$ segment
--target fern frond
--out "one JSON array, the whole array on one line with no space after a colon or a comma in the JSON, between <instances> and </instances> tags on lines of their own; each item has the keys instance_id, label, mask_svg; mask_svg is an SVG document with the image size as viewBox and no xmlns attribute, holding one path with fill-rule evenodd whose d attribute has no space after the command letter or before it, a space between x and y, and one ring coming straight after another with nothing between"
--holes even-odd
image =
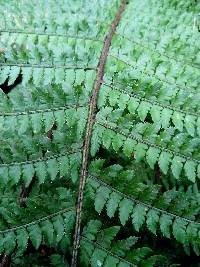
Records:
<instances>
[{"instance_id":1,"label":"fern frond","mask_svg":"<svg viewBox=\"0 0 200 267\"><path fill-rule=\"evenodd\" d=\"M123 110L127 109L131 114L135 115L135 119L139 119L144 122L150 114L152 120L156 123L160 122L162 129L166 129L170 127L170 126L174 127L179 131L183 133L185 129L189 135L194 136L200 134L199 127L200 117L198 113L194 113L178 109L175 107L162 104L156 100L149 100L148 98L142 97L134 93L132 93L127 90L120 89L116 87L111 87L107 84L103 84L109 88L102 87L99 98L99 108L105 107L109 105L113 107L117 106L118 107Z\"/></svg>"},{"instance_id":2,"label":"fern frond","mask_svg":"<svg viewBox=\"0 0 200 267\"><path fill-rule=\"evenodd\" d=\"M161 255L153 255L153 250L147 247L135 247L138 240L138 238L134 236L131 236L126 239L118 240L120 239L114 240L116 234L120 229L121 227L113 226L104 230L100 230L101 225L100 221L89 221L89 227L85 227L83 231L83 235L81 241L81 262L82 266L118 266L122 267L137 266L157 266L161 260L162 261L167 263L167 259ZM93 226L90 225L93 224Z\"/></svg>"},{"instance_id":3,"label":"fern frond","mask_svg":"<svg viewBox=\"0 0 200 267\"><path fill-rule=\"evenodd\" d=\"M138 94L142 97L146 96L151 100L156 100L162 103L179 108L184 109L189 109L193 112L194 110L198 111L199 103L200 102L196 99L200 97L197 90L191 88L186 90L185 91L184 87L175 85L160 79L159 79L152 74L143 73L143 72L136 68L128 65L122 61L122 62L113 57L109 57L107 63L107 73L104 80L108 83L111 79L116 84L121 84L123 85L122 89L131 87L131 91ZM115 75L117 71L118 75ZM152 97L155 96L155 98Z\"/></svg>"},{"instance_id":4,"label":"fern frond","mask_svg":"<svg viewBox=\"0 0 200 267\"><path fill-rule=\"evenodd\" d=\"M0 202L0 265L19 266L62 266L127 267L131 266L168 267L183 266L193 267L199 264L200 246L200 186L200 101L199 72L200 68L199 37L200 22L199 17L200 4L193 0L168 0L164 1L150 0L109 0L90 1L70 0L33 0L11 1L0 0Z\"/></svg>"},{"instance_id":5,"label":"fern frond","mask_svg":"<svg viewBox=\"0 0 200 267\"><path fill-rule=\"evenodd\" d=\"M108 184L90 175L89 185L91 186L95 193L94 206L95 204L95 210L100 214L105 206L107 214L111 219L117 210L119 211L119 218L122 225L125 225L128 220L132 217L132 223L136 231L139 231L144 223L146 223L148 229L154 234L156 234L158 230L161 231L162 235L169 238L173 235L175 239L184 245L185 243L198 244L199 240L197 234L200 227L200 222L183 217L185 211L187 215L187 209L189 209L190 203L184 202L185 196L182 195L182 200L177 192L167 192L157 200L155 194L151 196L151 188L145 187L139 184L135 184L136 197L124 194ZM198 211L198 196L196 206L192 203L195 200L191 199L191 208L193 210L195 215ZM173 210L177 211L181 214L180 216L172 212ZM188 215L193 218L193 215Z\"/></svg>"},{"instance_id":6,"label":"fern frond","mask_svg":"<svg viewBox=\"0 0 200 267\"><path fill-rule=\"evenodd\" d=\"M17 247L19 255L23 253L27 248L28 242L30 240L35 248L37 249L44 240L51 245L56 241L57 245L63 238L69 238L68 234L69 234L72 229L72 221L74 217L74 212L69 209L65 209L37 220L32 222L9 229L4 231L0 231L1 239L0 245L0 249L1 253L6 253L7 255L11 254Z\"/></svg>"},{"instance_id":7,"label":"fern frond","mask_svg":"<svg viewBox=\"0 0 200 267\"><path fill-rule=\"evenodd\" d=\"M81 157L80 149L79 151L74 151L70 152L70 151L56 155L51 156L44 158L37 159L23 162L17 162L4 164L0 164L0 184L6 186L7 184L14 185L22 181L25 183L25 186L28 186L31 182L35 174L40 184L44 183L48 176L51 181L57 178L58 173L60 177L70 175L74 183L77 179L77 174Z\"/></svg>"},{"instance_id":8,"label":"fern frond","mask_svg":"<svg viewBox=\"0 0 200 267\"><path fill-rule=\"evenodd\" d=\"M151 3L147 1L142 2L136 1L134 2L130 2L129 7L126 11L122 22L117 29L117 33L121 34L122 36L138 42L146 46L152 50L155 50L169 57L174 57L183 62L193 64L198 67L199 65L199 60L196 56L198 49L198 34L196 35L198 28L196 27L193 32L192 28L187 22L195 18L199 11L199 3L195 3L192 1L183 2L177 1L170 2L168 1L164 3L158 2ZM157 13L160 9L160 21L156 20L153 9ZM133 16L132 10L137 11ZM189 49L193 45L193 50Z\"/></svg>"},{"instance_id":9,"label":"fern frond","mask_svg":"<svg viewBox=\"0 0 200 267\"><path fill-rule=\"evenodd\" d=\"M108 149L112 147L117 153L122 147L124 154L131 158L133 154L137 161L145 160L152 168L156 162L158 162L162 171L166 174L169 169L169 165L171 162L171 170L175 178L179 179L181 172L184 168L186 172L186 175L190 181L195 182L196 177L199 176L198 170L200 161L192 156L184 154L179 151L159 145L160 139L163 137L159 137L156 141L154 136L151 140L155 142L149 142L148 139L142 139L140 135L132 134L129 129L125 130L119 127L114 123L110 123L107 121L103 121L103 122L99 120L96 125L94 129L96 137L95 138L96 143L93 143L92 149L94 155L96 152L100 144L104 145ZM150 134L147 136L151 138Z\"/></svg>"},{"instance_id":10,"label":"fern frond","mask_svg":"<svg viewBox=\"0 0 200 267\"><path fill-rule=\"evenodd\" d=\"M47 32L56 33L75 35L78 33L84 36L91 35L95 37L97 36L103 39L107 32L106 30L113 19L116 12L120 5L120 1L113 1L113 0L108 3L106 1L102 1L97 3L96 1L91 2L89 7L86 3L75 1L77 2L71 2L61 1L57 4L52 1L48 3L42 2L37 6L35 1L32 3L26 1L21 3L21 8L19 9L17 4L12 0L12 5L7 5L5 2L1 11L3 15L0 22L1 29L11 29L27 31L34 31L34 30ZM49 12L45 16L41 15L43 10L48 10ZM9 13L11 17L7 18L7 13ZM62 8L67 5L67 10ZM41 16L37 17L39 13ZM79 16L76 16L78 12Z\"/></svg>"}]
</instances>

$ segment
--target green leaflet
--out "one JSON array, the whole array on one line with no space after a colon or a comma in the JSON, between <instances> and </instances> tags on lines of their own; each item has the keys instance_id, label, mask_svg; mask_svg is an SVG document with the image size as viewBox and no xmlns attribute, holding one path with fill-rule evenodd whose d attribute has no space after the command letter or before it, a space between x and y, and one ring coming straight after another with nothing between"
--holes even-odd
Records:
<instances>
[{"instance_id":1,"label":"green leaflet","mask_svg":"<svg viewBox=\"0 0 200 267\"><path fill-rule=\"evenodd\" d=\"M62 240L64 233L64 223L63 219L61 215L58 216L54 218L53 219L53 227L55 232L56 238L56 242L58 243ZM48 228L47 231L49 231Z\"/></svg>"},{"instance_id":2,"label":"green leaflet","mask_svg":"<svg viewBox=\"0 0 200 267\"><path fill-rule=\"evenodd\" d=\"M169 167L169 163L170 165L172 155L170 153L163 151L160 155L158 163L160 168L164 174L167 174Z\"/></svg>"},{"instance_id":3,"label":"green leaflet","mask_svg":"<svg viewBox=\"0 0 200 267\"><path fill-rule=\"evenodd\" d=\"M104 266L107 267L111 266L116 267L119 262L119 259L115 258L112 256L108 256L105 261L105 262Z\"/></svg>"},{"instance_id":4,"label":"green leaflet","mask_svg":"<svg viewBox=\"0 0 200 267\"><path fill-rule=\"evenodd\" d=\"M172 111L170 109L164 108L161 112L161 123L163 128L168 128L170 124L171 114L172 116Z\"/></svg>"},{"instance_id":5,"label":"green leaflet","mask_svg":"<svg viewBox=\"0 0 200 267\"><path fill-rule=\"evenodd\" d=\"M70 239L71 233L72 232L75 221L75 214L74 210L70 210L72 211L68 211L68 212L63 214L64 224L65 232L65 236L68 244L70 243Z\"/></svg>"},{"instance_id":6,"label":"green leaflet","mask_svg":"<svg viewBox=\"0 0 200 267\"><path fill-rule=\"evenodd\" d=\"M113 217L116 210L119 204L122 197L117 193L116 192L112 192L109 196L109 200L107 202L106 207L107 211L107 215L111 218Z\"/></svg>"},{"instance_id":7,"label":"green leaflet","mask_svg":"<svg viewBox=\"0 0 200 267\"><path fill-rule=\"evenodd\" d=\"M41 243L42 239L42 232L39 226L37 224L35 225L29 226L28 229L30 239L33 245L36 249L38 249Z\"/></svg>"},{"instance_id":8,"label":"green leaflet","mask_svg":"<svg viewBox=\"0 0 200 267\"><path fill-rule=\"evenodd\" d=\"M145 220L145 216L146 214L147 208L139 204L137 204L133 209L132 218L132 222L134 227L136 231L139 231Z\"/></svg>"},{"instance_id":9,"label":"green leaflet","mask_svg":"<svg viewBox=\"0 0 200 267\"><path fill-rule=\"evenodd\" d=\"M4 235L3 244L4 250L7 255L11 254L14 250L16 245L16 236L14 232L12 231L10 232L9 232Z\"/></svg>"},{"instance_id":10,"label":"green leaflet","mask_svg":"<svg viewBox=\"0 0 200 267\"><path fill-rule=\"evenodd\" d=\"M139 104L138 100L135 98L130 98L130 100L128 102L128 109L130 113L135 114L135 112Z\"/></svg>"},{"instance_id":11,"label":"green leaflet","mask_svg":"<svg viewBox=\"0 0 200 267\"><path fill-rule=\"evenodd\" d=\"M161 119L161 108L158 106L153 105L150 110L150 113L153 121L155 122L159 122Z\"/></svg>"},{"instance_id":12,"label":"green leaflet","mask_svg":"<svg viewBox=\"0 0 200 267\"><path fill-rule=\"evenodd\" d=\"M99 187L97 190L97 193L95 201L95 209L98 213L102 213L101 212L105 204L109 197L109 194L112 192L107 188L103 187Z\"/></svg>"},{"instance_id":13,"label":"green leaflet","mask_svg":"<svg viewBox=\"0 0 200 267\"><path fill-rule=\"evenodd\" d=\"M25 231L27 230L23 228L19 230L18 229L16 237L17 243L18 253L24 254L23 253L27 248L29 236L27 231Z\"/></svg>"},{"instance_id":14,"label":"green leaflet","mask_svg":"<svg viewBox=\"0 0 200 267\"><path fill-rule=\"evenodd\" d=\"M86 72L82 69L77 69L75 74L76 76L75 85L80 85L84 82L85 78L85 76Z\"/></svg>"},{"instance_id":15,"label":"green leaflet","mask_svg":"<svg viewBox=\"0 0 200 267\"><path fill-rule=\"evenodd\" d=\"M16 127L17 125L17 121L15 117L14 116L10 117L10 115L5 122L5 129L8 130L10 129L11 131L15 132Z\"/></svg>"},{"instance_id":16,"label":"green leaflet","mask_svg":"<svg viewBox=\"0 0 200 267\"><path fill-rule=\"evenodd\" d=\"M22 71L23 79L22 84L24 85L28 83L32 77L32 73L33 69L30 67L22 67Z\"/></svg>"},{"instance_id":17,"label":"green leaflet","mask_svg":"<svg viewBox=\"0 0 200 267\"><path fill-rule=\"evenodd\" d=\"M178 156L175 156L172 161L171 169L173 174L176 179L179 179L183 166L183 163L184 159Z\"/></svg>"},{"instance_id":18,"label":"green leaflet","mask_svg":"<svg viewBox=\"0 0 200 267\"><path fill-rule=\"evenodd\" d=\"M82 239L80 243L81 254L80 257L80 261L83 265L83 263L87 266L89 266L88 261L88 259L90 259L94 250L94 246L90 243L85 241L85 240ZM95 265L97 262L95 257L95 259ZM84 248L84 249L81 248L85 247ZM101 254L100 257L101 259Z\"/></svg>"},{"instance_id":19,"label":"green leaflet","mask_svg":"<svg viewBox=\"0 0 200 267\"><path fill-rule=\"evenodd\" d=\"M130 98L128 94L126 94L122 93L119 98L119 103L118 104L120 109L125 109L129 100L129 98Z\"/></svg>"},{"instance_id":20,"label":"green leaflet","mask_svg":"<svg viewBox=\"0 0 200 267\"><path fill-rule=\"evenodd\" d=\"M38 67L37 68L33 68L33 83L37 86L39 86L41 81L43 77L43 70L45 69Z\"/></svg>"},{"instance_id":21,"label":"green leaflet","mask_svg":"<svg viewBox=\"0 0 200 267\"><path fill-rule=\"evenodd\" d=\"M137 110L138 112L138 114L141 120L144 121L151 107L151 106L148 102L144 102L142 101L139 106Z\"/></svg>"},{"instance_id":22,"label":"green leaflet","mask_svg":"<svg viewBox=\"0 0 200 267\"><path fill-rule=\"evenodd\" d=\"M109 92L109 102L112 107L116 105L118 101L120 94L119 92L112 90Z\"/></svg>"},{"instance_id":23,"label":"green leaflet","mask_svg":"<svg viewBox=\"0 0 200 267\"><path fill-rule=\"evenodd\" d=\"M56 110L58 111L54 111L54 114L55 120L58 126L58 128L62 128L66 121L65 114L66 113L62 110Z\"/></svg>"},{"instance_id":24,"label":"green leaflet","mask_svg":"<svg viewBox=\"0 0 200 267\"><path fill-rule=\"evenodd\" d=\"M95 249L91 257L91 266L102 266L103 263L105 258L106 258L106 252L101 250L97 248L98 249Z\"/></svg>"},{"instance_id":25,"label":"green leaflet","mask_svg":"<svg viewBox=\"0 0 200 267\"><path fill-rule=\"evenodd\" d=\"M81 158L81 154L79 153L75 154L70 155L69 159L70 163L70 174L72 182L74 183L78 180L79 176L79 169Z\"/></svg>"},{"instance_id":26,"label":"green leaflet","mask_svg":"<svg viewBox=\"0 0 200 267\"><path fill-rule=\"evenodd\" d=\"M60 68L59 68L55 70L55 84L62 84L62 83L65 79L65 73L64 69Z\"/></svg>"},{"instance_id":27,"label":"green leaflet","mask_svg":"<svg viewBox=\"0 0 200 267\"><path fill-rule=\"evenodd\" d=\"M198 234L197 231L198 233L198 228L197 226L192 224L188 224L186 231L187 238L189 242L194 240L196 239Z\"/></svg>"},{"instance_id":28,"label":"green leaflet","mask_svg":"<svg viewBox=\"0 0 200 267\"><path fill-rule=\"evenodd\" d=\"M160 150L156 148L150 147L147 152L146 155L147 161L151 168L153 169L155 164L156 163L160 153Z\"/></svg>"},{"instance_id":29,"label":"green leaflet","mask_svg":"<svg viewBox=\"0 0 200 267\"><path fill-rule=\"evenodd\" d=\"M147 214L147 221L146 221L148 229L153 233L156 234L157 226L159 219L159 215L160 215L158 211L154 210L149 210Z\"/></svg>"},{"instance_id":30,"label":"green leaflet","mask_svg":"<svg viewBox=\"0 0 200 267\"><path fill-rule=\"evenodd\" d=\"M51 179L51 180L55 180L56 177L58 173L58 163L56 159L54 158L55 159L51 159L47 161L47 170L49 175Z\"/></svg>"},{"instance_id":31,"label":"green leaflet","mask_svg":"<svg viewBox=\"0 0 200 267\"><path fill-rule=\"evenodd\" d=\"M127 138L125 142L124 141L123 150L124 154L128 157L131 157L134 150L134 148L137 144L138 143L134 140L130 138Z\"/></svg>"},{"instance_id":32,"label":"green leaflet","mask_svg":"<svg viewBox=\"0 0 200 267\"><path fill-rule=\"evenodd\" d=\"M185 166L184 164L184 169L187 176L190 181L195 182L196 178L196 164L194 162L190 161L186 161Z\"/></svg>"},{"instance_id":33,"label":"green leaflet","mask_svg":"<svg viewBox=\"0 0 200 267\"><path fill-rule=\"evenodd\" d=\"M47 175L47 170L46 172L47 167L45 163L46 162L39 161L41 162L37 162L35 165L36 174L40 184L44 183Z\"/></svg>"},{"instance_id":34,"label":"green leaflet","mask_svg":"<svg viewBox=\"0 0 200 267\"><path fill-rule=\"evenodd\" d=\"M172 120L175 126L178 130L182 132L183 130L183 114L180 113L175 111L172 116Z\"/></svg>"},{"instance_id":35,"label":"green leaflet","mask_svg":"<svg viewBox=\"0 0 200 267\"><path fill-rule=\"evenodd\" d=\"M111 243L119 231L120 230L120 226L113 226L108 228L107 228L100 231L99 232L97 235L97 242L101 245L106 248L110 248Z\"/></svg>"},{"instance_id":36,"label":"green leaflet","mask_svg":"<svg viewBox=\"0 0 200 267\"><path fill-rule=\"evenodd\" d=\"M195 116L190 115L186 115L185 117L184 124L187 131L191 136L194 136L195 132L195 118L196 120Z\"/></svg>"},{"instance_id":37,"label":"green leaflet","mask_svg":"<svg viewBox=\"0 0 200 267\"><path fill-rule=\"evenodd\" d=\"M35 173L35 170L33 164L30 163L30 164L23 165L22 170L23 176L22 174L23 183L24 181L26 188L29 185L32 180Z\"/></svg>"},{"instance_id":38,"label":"green leaflet","mask_svg":"<svg viewBox=\"0 0 200 267\"><path fill-rule=\"evenodd\" d=\"M124 142L125 138L123 135L118 134L116 135L112 138L112 144L113 148L117 153L119 150L122 146Z\"/></svg>"},{"instance_id":39,"label":"green leaflet","mask_svg":"<svg viewBox=\"0 0 200 267\"><path fill-rule=\"evenodd\" d=\"M99 230L101 229L102 225L101 221L96 220L93 220L89 221L87 225L84 227L83 231L83 235L90 240L92 240L92 241L96 239L96 236Z\"/></svg>"},{"instance_id":40,"label":"green leaflet","mask_svg":"<svg viewBox=\"0 0 200 267\"><path fill-rule=\"evenodd\" d=\"M104 131L102 135L102 138L103 144L107 149L111 146L112 138L113 138L113 134L112 130L108 129L104 130Z\"/></svg>"},{"instance_id":41,"label":"green leaflet","mask_svg":"<svg viewBox=\"0 0 200 267\"><path fill-rule=\"evenodd\" d=\"M31 117L30 115L33 131L35 133L39 133L42 129L42 127L41 114L37 113L33 114L31 114Z\"/></svg>"},{"instance_id":42,"label":"green leaflet","mask_svg":"<svg viewBox=\"0 0 200 267\"><path fill-rule=\"evenodd\" d=\"M143 160L146 153L146 151L148 147L148 146L144 144L138 143L135 148L135 158L138 162L142 160L142 158Z\"/></svg>"},{"instance_id":43,"label":"green leaflet","mask_svg":"<svg viewBox=\"0 0 200 267\"><path fill-rule=\"evenodd\" d=\"M50 111L50 112L43 113L43 117L44 121L45 129L46 132L50 130L52 127L55 121L54 115L53 112Z\"/></svg>"},{"instance_id":44,"label":"green leaflet","mask_svg":"<svg viewBox=\"0 0 200 267\"><path fill-rule=\"evenodd\" d=\"M172 219L169 215L163 214L162 214L160 218L160 229L163 235L166 237L170 238L171 234L170 235L170 231L171 233L170 228L172 224Z\"/></svg>"},{"instance_id":45,"label":"green leaflet","mask_svg":"<svg viewBox=\"0 0 200 267\"><path fill-rule=\"evenodd\" d=\"M69 171L69 160L67 155L63 156L58 158L59 163L58 167L59 165L59 169L60 175L61 177L67 175Z\"/></svg>"},{"instance_id":46,"label":"green leaflet","mask_svg":"<svg viewBox=\"0 0 200 267\"><path fill-rule=\"evenodd\" d=\"M141 247L143 248L138 248L133 250L129 253L128 258L130 258L133 263L137 265L145 258L151 255L152 251L150 248L146 247Z\"/></svg>"},{"instance_id":47,"label":"green leaflet","mask_svg":"<svg viewBox=\"0 0 200 267\"><path fill-rule=\"evenodd\" d=\"M7 184L9 178L8 167L6 166L4 166L0 168L0 183L5 185L6 184Z\"/></svg>"},{"instance_id":48,"label":"green leaflet","mask_svg":"<svg viewBox=\"0 0 200 267\"><path fill-rule=\"evenodd\" d=\"M43 81L44 85L48 85L52 83L51 82L53 81L55 75L54 70L53 68L45 68L44 71L44 79Z\"/></svg>"},{"instance_id":49,"label":"green leaflet","mask_svg":"<svg viewBox=\"0 0 200 267\"><path fill-rule=\"evenodd\" d=\"M9 86L13 84L19 75L20 73L20 67L16 66L12 66L10 69L9 75L9 79L8 84Z\"/></svg>"},{"instance_id":50,"label":"green leaflet","mask_svg":"<svg viewBox=\"0 0 200 267\"><path fill-rule=\"evenodd\" d=\"M183 244L185 243L186 239L186 227L187 223L182 221L183 220L178 219L177 218L173 224L173 234L178 241Z\"/></svg>"},{"instance_id":51,"label":"green leaflet","mask_svg":"<svg viewBox=\"0 0 200 267\"><path fill-rule=\"evenodd\" d=\"M77 132L79 136L80 134L80 138L82 136L85 131L85 126L87 122L88 110L87 108L78 108L77 111L77 115L79 119L78 121Z\"/></svg>"},{"instance_id":52,"label":"green leaflet","mask_svg":"<svg viewBox=\"0 0 200 267\"><path fill-rule=\"evenodd\" d=\"M99 108L101 108L105 106L106 105L106 101L109 93L110 92L110 88L104 85L102 85L99 93L98 102L97 104Z\"/></svg>"},{"instance_id":53,"label":"green leaflet","mask_svg":"<svg viewBox=\"0 0 200 267\"><path fill-rule=\"evenodd\" d=\"M100 147L101 142L100 138L102 137L103 130L97 126L94 126L91 140L91 150L90 148L91 154L92 156L96 156L95 155L98 151Z\"/></svg>"},{"instance_id":54,"label":"green leaflet","mask_svg":"<svg viewBox=\"0 0 200 267\"><path fill-rule=\"evenodd\" d=\"M0 84L3 84L6 80L8 77L10 71L10 67L9 66L5 66L7 67L1 68L0 75Z\"/></svg>"},{"instance_id":55,"label":"green leaflet","mask_svg":"<svg viewBox=\"0 0 200 267\"><path fill-rule=\"evenodd\" d=\"M122 224L122 225L126 225L125 224L127 221L131 212L132 212L133 208L133 202L131 200L124 198L119 204L119 217Z\"/></svg>"},{"instance_id":56,"label":"green leaflet","mask_svg":"<svg viewBox=\"0 0 200 267\"><path fill-rule=\"evenodd\" d=\"M21 166L19 165L13 165L15 166L10 166L9 171L9 177L11 181L11 184L16 184L20 181L21 175L22 169L21 171Z\"/></svg>"},{"instance_id":57,"label":"green leaflet","mask_svg":"<svg viewBox=\"0 0 200 267\"><path fill-rule=\"evenodd\" d=\"M29 116L19 116L18 121L19 128L18 129L18 134L21 135L25 133L26 133L27 129L28 131L29 125L29 120L30 120Z\"/></svg>"},{"instance_id":58,"label":"green leaflet","mask_svg":"<svg viewBox=\"0 0 200 267\"><path fill-rule=\"evenodd\" d=\"M53 225L50 220L45 220L45 221L41 223L41 227L42 233L46 241L47 243L48 241L48 244L52 245L54 241L54 229Z\"/></svg>"}]
</instances>

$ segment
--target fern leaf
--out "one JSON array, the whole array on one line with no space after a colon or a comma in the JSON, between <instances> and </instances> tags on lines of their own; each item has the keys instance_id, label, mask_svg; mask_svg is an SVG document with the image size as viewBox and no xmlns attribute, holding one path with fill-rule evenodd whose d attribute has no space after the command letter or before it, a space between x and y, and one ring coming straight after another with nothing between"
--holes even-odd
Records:
<instances>
[{"instance_id":1,"label":"fern leaf","mask_svg":"<svg viewBox=\"0 0 200 267\"><path fill-rule=\"evenodd\" d=\"M127 221L129 218L129 216L133 209L133 204L130 200L126 199L124 199L120 201L119 208L119 214L120 220L123 226L124 225L125 225Z\"/></svg>"},{"instance_id":2,"label":"fern leaf","mask_svg":"<svg viewBox=\"0 0 200 267\"><path fill-rule=\"evenodd\" d=\"M136 231L139 231L145 220L146 212L147 211L145 207L139 204L137 205L133 208L132 218L132 222Z\"/></svg>"},{"instance_id":3,"label":"fern leaf","mask_svg":"<svg viewBox=\"0 0 200 267\"><path fill-rule=\"evenodd\" d=\"M42 232L39 226L37 225L33 225L29 227L28 228L29 236L32 243L35 248L38 249L41 243L42 239Z\"/></svg>"}]
</instances>

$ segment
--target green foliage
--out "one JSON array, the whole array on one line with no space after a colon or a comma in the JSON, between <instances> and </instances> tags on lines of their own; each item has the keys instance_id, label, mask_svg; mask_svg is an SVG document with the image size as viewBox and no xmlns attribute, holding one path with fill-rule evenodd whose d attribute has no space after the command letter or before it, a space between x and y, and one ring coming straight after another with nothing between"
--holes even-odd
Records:
<instances>
[{"instance_id":1,"label":"green foliage","mask_svg":"<svg viewBox=\"0 0 200 267\"><path fill-rule=\"evenodd\" d=\"M81 266L119 266L123 267L136 266L158 266L160 258L164 264L171 262L161 255L155 255L151 249L147 247L140 247L139 244L137 246L138 238L134 236L130 236L125 239L117 239L116 234L120 231L120 227L114 226L113 227L100 230L99 228L92 228L93 235L96 229L96 238L89 238L84 235L90 236L90 227L83 230L83 236L81 242L80 254L81 262ZM97 223L99 221L90 221L89 224ZM110 240L110 242L107 241Z\"/></svg>"},{"instance_id":2,"label":"green foliage","mask_svg":"<svg viewBox=\"0 0 200 267\"><path fill-rule=\"evenodd\" d=\"M95 199L95 210L100 214L105 206L107 215L111 217L109 208L108 210L109 203L113 201L113 194L115 194L115 203L112 207L112 217L117 210L121 224L124 226L130 218L134 229L138 232L145 223L149 231L156 235L158 230L164 237L173 237L182 244L186 244L186 237L188 238L188 242L192 241L191 244L198 242L198 238L190 240L189 236L190 234L190 230L187 237L187 229L193 228L193 232L199 231L200 227L199 223L194 220L196 214L198 218L199 193L195 195L194 193L183 193L173 190L167 191L159 197L159 192L155 186L145 184L136 182L137 183L132 182L128 184L129 188L133 188L129 194L128 195L115 189L101 180L94 177L95 176L90 176L90 185L91 189L88 189L94 191L93 195ZM189 215L188 213L188 209L190 209ZM100 195L99 192L103 192ZM104 200L102 197L103 194Z\"/></svg>"},{"instance_id":3,"label":"green foliage","mask_svg":"<svg viewBox=\"0 0 200 267\"><path fill-rule=\"evenodd\" d=\"M79 1L60 0L56 1L0 0L0 194L0 260L8 258L9 266L32 267L45 266L70 266L73 253L77 214L80 212L78 204L83 204L79 241L77 265L82 267L153 267L198 266L200 253L200 114L199 72L200 64L199 17L200 5L197 1L169 0L163 1L129 0L123 12L119 17L121 0ZM112 24L115 18L120 19L115 31L116 21ZM79 188L83 194L78 200ZM108 49L107 40L112 39ZM86 174L86 181L81 180Z\"/></svg>"}]
</instances>

